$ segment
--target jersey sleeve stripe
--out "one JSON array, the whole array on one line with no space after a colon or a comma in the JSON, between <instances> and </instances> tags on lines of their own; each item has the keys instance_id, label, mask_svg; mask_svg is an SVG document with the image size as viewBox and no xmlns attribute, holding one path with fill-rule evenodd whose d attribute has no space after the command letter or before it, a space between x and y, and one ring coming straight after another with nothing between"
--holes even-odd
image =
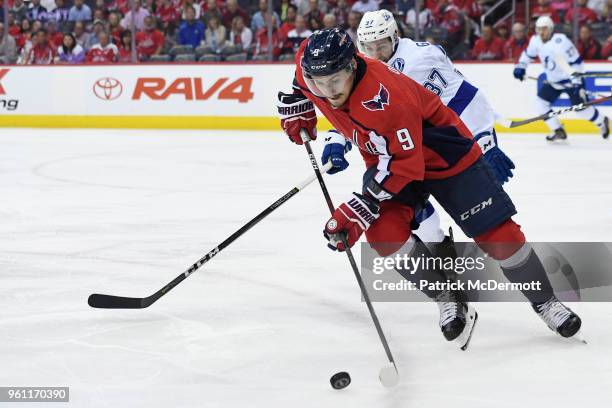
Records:
<instances>
[{"instance_id":1,"label":"jersey sleeve stripe","mask_svg":"<svg viewBox=\"0 0 612 408\"><path fill-rule=\"evenodd\" d=\"M583 62L583 60L581 56L580 56L574 61L569 63L569 65L573 65L582 64Z\"/></svg>"},{"instance_id":2,"label":"jersey sleeve stripe","mask_svg":"<svg viewBox=\"0 0 612 408\"><path fill-rule=\"evenodd\" d=\"M464 80L457 91L455 95L449 102L447 105L447 107L453 110L456 114L460 116L468 105L473 100L475 96L478 91L479 90L468 82Z\"/></svg>"}]
</instances>

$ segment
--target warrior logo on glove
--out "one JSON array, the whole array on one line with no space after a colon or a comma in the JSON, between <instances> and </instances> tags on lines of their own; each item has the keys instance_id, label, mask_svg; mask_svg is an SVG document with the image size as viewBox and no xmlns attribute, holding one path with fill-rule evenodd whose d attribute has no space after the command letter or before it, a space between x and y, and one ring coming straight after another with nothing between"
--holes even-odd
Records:
<instances>
[{"instance_id":1,"label":"warrior logo on glove","mask_svg":"<svg viewBox=\"0 0 612 408\"><path fill-rule=\"evenodd\" d=\"M297 144L303 144L300 132L303 128L305 130L311 140L316 140L316 130L317 118L313 102L307 99L302 93L298 92L291 94L286 94L279 91L277 106L282 128L289 137L291 141Z\"/></svg>"},{"instance_id":2,"label":"warrior logo on glove","mask_svg":"<svg viewBox=\"0 0 612 408\"><path fill-rule=\"evenodd\" d=\"M379 218L379 208L378 204L368 197L353 192L352 197L346 202L340 205L334 212L331 218L327 222L324 232L324 236L329 240L328 246L332 249L342 251L346 250L346 243L350 248L357 242L362 234Z\"/></svg>"},{"instance_id":3,"label":"warrior logo on glove","mask_svg":"<svg viewBox=\"0 0 612 408\"><path fill-rule=\"evenodd\" d=\"M290 116L302 113L307 112L314 109L314 105L311 101L307 101L307 102L300 105L290 106L278 106L278 111L279 115Z\"/></svg>"}]
</instances>

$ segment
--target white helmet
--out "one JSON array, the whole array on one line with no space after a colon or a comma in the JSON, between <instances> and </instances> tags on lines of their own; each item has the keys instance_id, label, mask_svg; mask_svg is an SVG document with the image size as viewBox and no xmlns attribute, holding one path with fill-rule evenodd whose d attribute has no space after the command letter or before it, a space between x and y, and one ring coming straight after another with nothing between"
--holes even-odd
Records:
<instances>
[{"instance_id":1,"label":"white helmet","mask_svg":"<svg viewBox=\"0 0 612 408\"><path fill-rule=\"evenodd\" d=\"M379 40L387 37L391 39L393 48L394 49L398 40L398 27L393 15L389 10L382 10L366 12L363 16L357 30L357 35L358 39L357 44L360 51L364 52L362 48L362 44Z\"/></svg>"},{"instance_id":2,"label":"white helmet","mask_svg":"<svg viewBox=\"0 0 612 408\"><path fill-rule=\"evenodd\" d=\"M541 16L536 20L535 27L537 28L548 27L551 32L554 28L554 23L552 19L548 16Z\"/></svg>"}]
</instances>

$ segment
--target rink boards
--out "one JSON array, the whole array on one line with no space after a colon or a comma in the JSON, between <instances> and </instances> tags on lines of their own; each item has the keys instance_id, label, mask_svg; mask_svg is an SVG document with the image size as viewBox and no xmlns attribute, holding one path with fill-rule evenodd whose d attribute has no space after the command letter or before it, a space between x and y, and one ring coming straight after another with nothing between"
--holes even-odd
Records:
<instances>
[{"instance_id":1,"label":"rink boards","mask_svg":"<svg viewBox=\"0 0 612 408\"><path fill-rule=\"evenodd\" d=\"M275 108L276 95L279 90L289 91L295 67L291 64L245 64L214 63L210 64L54 66L0 66L0 127L42 127L199 129L278 130ZM457 68L474 84L484 91L499 115L505 118L522 119L534 116L537 81L531 80L520 83L512 77L513 64L503 63L458 63ZM587 121L575 119L574 114L567 114L563 121L570 132L588 133L597 132L596 128ZM587 89L592 92L609 94L612 84L612 78L587 78ZM586 63L586 71L603 72L612 70L612 63ZM541 121L513 130L523 132L544 132L548 129ZM539 65L531 65L528 70L529 76L538 76L541 72ZM600 108L607 114L612 114L612 102ZM329 128L329 123L323 119L320 128ZM498 131L511 131L499 126ZM564 106L564 100L557 105Z\"/></svg>"}]
</instances>

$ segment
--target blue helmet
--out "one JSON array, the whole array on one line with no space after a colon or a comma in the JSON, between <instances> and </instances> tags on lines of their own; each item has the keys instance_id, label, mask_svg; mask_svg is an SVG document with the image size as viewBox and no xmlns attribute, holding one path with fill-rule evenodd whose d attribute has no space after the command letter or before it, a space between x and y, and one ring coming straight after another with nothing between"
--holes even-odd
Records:
<instances>
[{"instance_id":1,"label":"blue helmet","mask_svg":"<svg viewBox=\"0 0 612 408\"><path fill-rule=\"evenodd\" d=\"M321 76L330 75L343 69L349 64L356 53L355 46L351 38L346 31L338 28L318 30L310 36L301 61L301 66L305 74L309 76Z\"/></svg>"}]
</instances>

